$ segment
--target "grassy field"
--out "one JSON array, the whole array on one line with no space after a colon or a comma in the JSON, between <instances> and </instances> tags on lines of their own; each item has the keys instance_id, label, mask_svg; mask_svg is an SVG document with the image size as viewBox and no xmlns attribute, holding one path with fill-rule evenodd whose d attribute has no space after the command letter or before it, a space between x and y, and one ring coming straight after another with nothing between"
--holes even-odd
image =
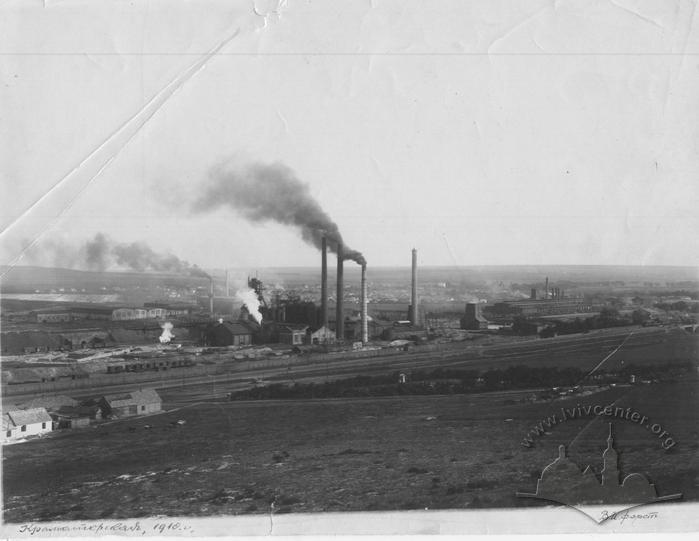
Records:
<instances>
[{"instance_id":1,"label":"grassy field","mask_svg":"<svg viewBox=\"0 0 699 541\"><path fill-rule=\"evenodd\" d=\"M622 473L642 472L655 484L659 495L682 492L685 500L699 500L699 401L695 373L681 382L619 387L582 398L544 403L517 403L525 393L283 401L199 403L156 416L123 421L3 448L4 520L8 522L161 516L201 516L264 513L541 506L540 501L516 498L515 491L533 491L540 471L556 457L558 444L569 445L569 456L582 467L589 464L599 473L608 429L606 421L583 419L558 424L528 449L519 443L535 422L576 403L633 407L670 432L678 444L667 452L649 430L627 421L615 421L616 442Z\"/></svg>"}]
</instances>

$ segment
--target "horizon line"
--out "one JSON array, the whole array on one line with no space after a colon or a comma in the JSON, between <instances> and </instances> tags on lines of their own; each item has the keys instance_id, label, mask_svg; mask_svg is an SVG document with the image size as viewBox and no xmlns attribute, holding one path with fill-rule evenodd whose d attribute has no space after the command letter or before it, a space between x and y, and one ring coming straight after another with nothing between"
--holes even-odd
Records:
<instances>
[{"instance_id":1,"label":"horizon line","mask_svg":"<svg viewBox=\"0 0 699 541\"><path fill-rule=\"evenodd\" d=\"M636 268L643 269L658 268L693 269L699 273L699 265L677 264L639 264L617 263L587 263L583 264L573 263L488 263L484 264L462 265L445 264L441 265L420 264L418 268L429 269L463 269L486 268L531 267L561 267L600 268ZM30 268L50 270L65 270L78 272L109 273L156 274L166 274L176 276L187 275L187 271L181 272L149 270L140 271L135 269L121 268L91 269L38 265L20 265L0 264L0 268L9 270ZM316 265L308 264L306 265L293 265L281 266L277 265L255 266L234 266L220 267L216 266L208 267L197 266L199 270L208 271L243 270L247 271L269 269L316 269ZM376 265L367 265L368 268L382 269L411 268L411 264L390 265L378 264ZM347 270L351 270L354 266L346 264ZM357 270L361 269L361 265L356 265Z\"/></svg>"}]
</instances>

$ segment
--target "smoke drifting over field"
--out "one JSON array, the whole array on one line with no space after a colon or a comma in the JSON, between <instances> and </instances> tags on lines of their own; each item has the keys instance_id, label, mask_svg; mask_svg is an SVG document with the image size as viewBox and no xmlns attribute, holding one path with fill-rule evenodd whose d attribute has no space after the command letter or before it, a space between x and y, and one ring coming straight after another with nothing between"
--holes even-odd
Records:
<instances>
[{"instance_id":1,"label":"smoke drifting over field","mask_svg":"<svg viewBox=\"0 0 699 541\"><path fill-rule=\"evenodd\" d=\"M176 255L156 253L150 246L143 242L117 243L113 241L103 233L97 233L94 237L80 246L63 241L44 241L28 252L26 258L31 263L83 270L102 271L116 269L132 270L141 272L148 271L208 277L206 273L198 267L180 259Z\"/></svg>"},{"instance_id":2,"label":"smoke drifting over field","mask_svg":"<svg viewBox=\"0 0 699 541\"><path fill-rule=\"evenodd\" d=\"M345 246L337 225L311 194L308 185L300 180L290 168L280 163L268 164L253 163L243 166L235 166L224 164L214 167L210 174L210 182L202 196L193 204L193 211L201 213L226 206L252 222L274 222L295 227L300 231L303 240L321 250L322 238L326 236L328 247L331 251L337 252L338 242L344 245L344 258L362 264L366 263L362 254Z\"/></svg>"}]
</instances>

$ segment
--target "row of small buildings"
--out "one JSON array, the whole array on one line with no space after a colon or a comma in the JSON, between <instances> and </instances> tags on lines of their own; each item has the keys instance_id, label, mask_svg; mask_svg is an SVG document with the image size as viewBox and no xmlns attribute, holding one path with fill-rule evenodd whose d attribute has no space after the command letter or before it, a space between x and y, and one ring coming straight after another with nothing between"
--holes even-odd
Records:
<instances>
[{"instance_id":1,"label":"row of small buildings","mask_svg":"<svg viewBox=\"0 0 699 541\"><path fill-rule=\"evenodd\" d=\"M55 430L81 428L103 419L121 418L156 413L162 410L162 401L155 389L145 389L131 392L103 396L97 399L91 399L80 402L68 396L58 396L37 398L17 406L6 407L2 413L3 442L9 442L45 434Z\"/></svg>"},{"instance_id":2,"label":"row of small buildings","mask_svg":"<svg viewBox=\"0 0 699 541\"><path fill-rule=\"evenodd\" d=\"M329 326L314 327L309 325L271 322L265 322L261 325L245 320L228 321L220 320L216 323L211 323L202 330L201 339L202 345L219 347L224 346L245 346L255 344L262 344L279 343L293 346L308 345L324 345L333 344L337 341L335 331ZM426 337L426 332L424 328L411 325L409 321L397 322L388 322L373 320L368 322L369 338L374 339L395 340L400 339L419 340ZM344 341L361 341L360 323L348 319L346 323Z\"/></svg>"},{"instance_id":3,"label":"row of small buildings","mask_svg":"<svg viewBox=\"0 0 699 541\"><path fill-rule=\"evenodd\" d=\"M52 307L34 310L31 314L38 323L62 323L80 320L125 321L151 319L161 319L187 316L197 310L196 306L184 303L170 303L148 302L141 307L90 305L59 307Z\"/></svg>"}]
</instances>

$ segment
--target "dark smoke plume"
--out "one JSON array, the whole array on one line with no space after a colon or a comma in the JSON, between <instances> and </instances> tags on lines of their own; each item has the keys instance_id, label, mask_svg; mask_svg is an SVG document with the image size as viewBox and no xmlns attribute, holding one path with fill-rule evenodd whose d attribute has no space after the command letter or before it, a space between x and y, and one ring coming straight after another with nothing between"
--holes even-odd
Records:
<instances>
[{"instance_id":1,"label":"dark smoke plume","mask_svg":"<svg viewBox=\"0 0 699 541\"><path fill-rule=\"evenodd\" d=\"M146 244L141 242L125 243L116 243L102 233L97 233L94 237L78 247L63 241L44 241L34 250L28 252L28 259L32 262L62 267L101 271L114 268L125 268L141 272L149 271L188 275L209 278L208 274L195 265L191 265L172 254L160 254L156 252Z\"/></svg>"},{"instance_id":2,"label":"dark smoke plume","mask_svg":"<svg viewBox=\"0 0 699 541\"><path fill-rule=\"evenodd\" d=\"M111 253L114 257L118 266L126 267L138 271L152 271L208 277L206 273L200 269L196 265L192 265L171 254L158 254L146 244L141 242L135 242L128 244L117 244L111 247Z\"/></svg>"},{"instance_id":3,"label":"dark smoke plume","mask_svg":"<svg viewBox=\"0 0 699 541\"><path fill-rule=\"evenodd\" d=\"M94 239L85 243L85 259L88 268L102 270L106 267L106 263L109 253L109 242L104 234L100 233L97 233Z\"/></svg>"},{"instance_id":4,"label":"dark smoke plume","mask_svg":"<svg viewBox=\"0 0 699 541\"><path fill-rule=\"evenodd\" d=\"M213 168L210 174L210 183L201 197L193 206L194 212L203 212L225 206L229 207L254 223L272 221L298 228L304 241L320 249L322 244L322 238L326 236L328 248L336 254L338 242L344 245L344 258L356 262L361 265L366 263L362 254L345 246L337 225L312 196L308 185L297 178L290 168L280 163L270 164L253 163L242 167L235 167L225 164Z\"/></svg>"}]
</instances>

